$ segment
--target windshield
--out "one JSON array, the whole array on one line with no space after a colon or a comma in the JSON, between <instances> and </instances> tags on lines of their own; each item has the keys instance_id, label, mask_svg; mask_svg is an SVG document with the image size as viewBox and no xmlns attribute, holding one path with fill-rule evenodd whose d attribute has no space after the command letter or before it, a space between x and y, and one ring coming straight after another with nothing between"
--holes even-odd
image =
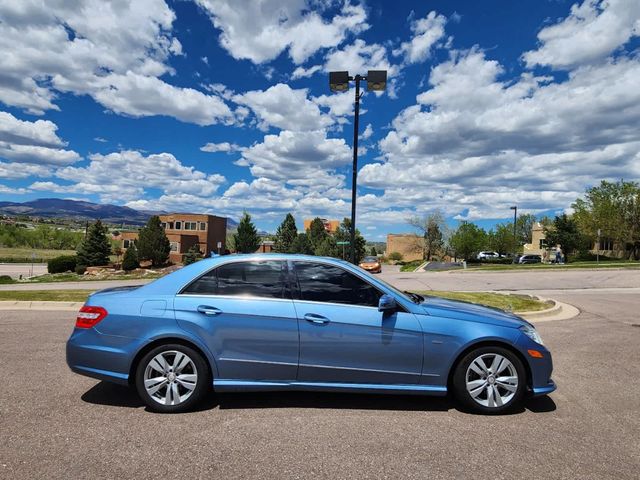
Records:
<instances>
[{"instance_id":1,"label":"windshield","mask_svg":"<svg viewBox=\"0 0 640 480\"><path fill-rule=\"evenodd\" d=\"M373 263L378 261L378 258L374 256L368 256L363 258L363 263Z\"/></svg>"}]
</instances>

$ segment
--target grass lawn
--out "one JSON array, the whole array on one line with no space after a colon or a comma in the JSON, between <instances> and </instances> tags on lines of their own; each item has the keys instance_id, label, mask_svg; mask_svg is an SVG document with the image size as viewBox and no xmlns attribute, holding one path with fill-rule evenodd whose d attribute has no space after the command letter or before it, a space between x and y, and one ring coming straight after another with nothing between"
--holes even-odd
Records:
<instances>
[{"instance_id":1,"label":"grass lawn","mask_svg":"<svg viewBox=\"0 0 640 480\"><path fill-rule=\"evenodd\" d=\"M36 257L35 261L39 263L44 259L45 260L62 255L76 255L76 250L60 250L40 249L22 248L24 247L15 248L0 247L0 258L8 260L11 259L15 259L23 261L31 261L32 254L35 253Z\"/></svg>"},{"instance_id":2,"label":"grass lawn","mask_svg":"<svg viewBox=\"0 0 640 480\"><path fill-rule=\"evenodd\" d=\"M596 268L627 268L636 269L640 268L640 262L628 261L623 260L619 261L603 261L598 264L594 261L576 262L565 264L522 264L502 264L498 265L484 264L468 264L468 271L495 271L512 270L535 269L552 269L550 270L567 269Z\"/></svg>"},{"instance_id":3,"label":"grass lawn","mask_svg":"<svg viewBox=\"0 0 640 480\"><path fill-rule=\"evenodd\" d=\"M400 266L400 271L403 272L414 272L416 268L423 264L425 260L415 260L417 261L412 261Z\"/></svg>"},{"instance_id":4,"label":"grass lawn","mask_svg":"<svg viewBox=\"0 0 640 480\"><path fill-rule=\"evenodd\" d=\"M45 290L31 291L23 290L21 291L0 291L0 301L49 301L72 302L84 302L93 290Z\"/></svg>"},{"instance_id":5,"label":"grass lawn","mask_svg":"<svg viewBox=\"0 0 640 480\"><path fill-rule=\"evenodd\" d=\"M141 274L137 273L113 275L103 275L99 276L89 275L78 275L74 273L68 272L67 273L51 274L46 274L35 277L33 277L22 283L38 283L61 282L87 282L94 281L117 280L124 280L153 279L159 278L162 275L155 273Z\"/></svg>"},{"instance_id":6,"label":"grass lawn","mask_svg":"<svg viewBox=\"0 0 640 480\"><path fill-rule=\"evenodd\" d=\"M505 311L514 312L536 311L550 308L552 304L540 301L533 297L526 295L522 295L510 294L506 295L494 293L480 292L460 292L438 291L417 291L417 293L449 299L462 301L498 308Z\"/></svg>"},{"instance_id":7,"label":"grass lawn","mask_svg":"<svg viewBox=\"0 0 640 480\"><path fill-rule=\"evenodd\" d=\"M434 291L418 291L422 294L463 301L499 308L503 310L516 312L541 310L550 307L551 305L537 300L532 297L524 295L506 295L482 292L456 292ZM25 291L0 291L0 301L47 301L84 302L92 290L41 290Z\"/></svg>"}]
</instances>

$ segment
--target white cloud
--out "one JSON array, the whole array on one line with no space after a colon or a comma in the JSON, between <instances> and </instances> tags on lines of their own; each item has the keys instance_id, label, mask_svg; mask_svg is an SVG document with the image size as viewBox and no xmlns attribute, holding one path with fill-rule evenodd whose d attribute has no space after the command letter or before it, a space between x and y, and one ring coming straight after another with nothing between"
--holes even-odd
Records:
<instances>
[{"instance_id":1,"label":"white cloud","mask_svg":"<svg viewBox=\"0 0 640 480\"><path fill-rule=\"evenodd\" d=\"M524 53L523 58L528 66L545 65L557 68L572 68L602 60L631 39L640 35L640 2L636 0L585 0L580 4L573 4L570 15L558 23L544 28L538 34L540 48Z\"/></svg>"},{"instance_id":2,"label":"white cloud","mask_svg":"<svg viewBox=\"0 0 640 480\"><path fill-rule=\"evenodd\" d=\"M43 177L48 177L52 175L52 170L50 166L20 163L21 164L13 163L8 163L0 162L0 178L15 180L16 179L24 179L32 176Z\"/></svg>"},{"instance_id":3,"label":"white cloud","mask_svg":"<svg viewBox=\"0 0 640 480\"><path fill-rule=\"evenodd\" d=\"M301 67L297 67L292 74L291 79L294 80L301 78L306 78L311 76L317 72L322 70L322 65L315 65L308 68Z\"/></svg>"},{"instance_id":4,"label":"white cloud","mask_svg":"<svg viewBox=\"0 0 640 480\"><path fill-rule=\"evenodd\" d=\"M388 77L393 77L400 71L396 65L392 65L388 59L386 47L376 43L369 45L362 39L356 39L353 44L333 50L326 55L326 62L324 66L324 71L348 71L354 75L357 73L366 75L368 70L387 70Z\"/></svg>"},{"instance_id":5,"label":"white cloud","mask_svg":"<svg viewBox=\"0 0 640 480\"><path fill-rule=\"evenodd\" d=\"M82 157L74 151L60 148L66 146L66 142L59 138L56 132L58 128L56 124L50 121L40 120L33 122L20 120L9 113L0 111L0 158L16 162L30 164L65 165L76 162Z\"/></svg>"},{"instance_id":6,"label":"white cloud","mask_svg":"<svg viewBox=\"0 0 640 480\"><path fill-rule=\"evenodd\" d=\"M130 72L124 75L110 75L98 82L102 86L94 94L95 99L103 105L117 113L135 117L139 117L155 115L164 115L171 116L182 121L203 125L209 125L223 121L232 122L233 116L231 110L219 97L206 95L196 89L175 87L155 77L140 75Z\"/></svg>"},{"instance_id":7,"label":"white cloud","mask_svg":"<svg viewBox=\"0 0 640 480\"><path fill-rule=\"evenodd\" d=\"M25 194L29 192L27 189L23 188L15 188L0 184L0 194L16 194L20 195Z\"/></svg>"},{"instance_id":8,"label":"white cloud","mask_svg":"<svg viewBox=\"0 0 640 480\"><path fill-rule=\"evenodd\" d=\"M103 200L119 203L145 197L146 189L157 189L167 194L187 192L195 196L209 197L215 194L220 186L227 180L220 174L207 174L192 167L184 165L170 153L144 155L138 151L126 150L105 155L99 154L90 155L90 164L85 167L68 167L57 170L55 174L60 179L73 183L62 185L51 182L35 182L30 189L66 193L99 194ZM133 168L136 172L135 176L131 174Z\"/></svg>"},{"instance_id":9,"label":"white cloud","mask_svg":"<svg viewBox=\"0 0 640 480\"><path fill-rule=\"evenodd\" d=\"M624 59L576 69L570 73L568 80L558 83L526 73L516 80L499 80L504 70L499 63L485 58L482 52L475 50L454 53L451 60L433 68L429 79L430 89L417 96L418 104L401 111L392 122L393 128L379 144L386 161L363 166L359 178L363 185L384 190L381 200L383 206L429 208L439 207L451 215L469 210L464 218L503 218L510 204L517 203L522 208L534 212L552 208L564 208L578 197L586 186L600 179L638 178L640 174L640 131L636 128L640 121L640 90L635 87L640 76L640 63L635 59Z\"/></svg>"},{"instance_id":10,"label":"white cloud","mask_svg":"<svg viewBox=\"0 0 640 480\"><path fill-rule=\"evenodd\" d=\"M368 124L365 129L364 131L360 136L361 139L363 140L367 140L372 136L373 132L372 124Z\"/></svg>"},{"instance_id":11,"label":"white cloud","mask_svg":"<svg viewBox=\"0 0 640 480\"><path fill-rule=\"evenodd\" d=\"M323 188L340 186L344 180L343 176L334 174L334 170L349 163L351 156L351 150L343 139L327 138L325 132L320 130L299 132L285 130L276 135L266 135L263 142L245 149L242 153L242 158L239 164L250 167L251 173L255 176L300 185L305 185L311 188Z\"/></svg>"},{"instance_id":12,"label":"white cloud","mask_svg":"<svg viewBox=\"0 0 640 480\"><path fill-rule=\"evenodd\" d=\"M273 60L286 50L294 63L299 65L319 50L337 46L346 38L349 33L357 34L368 28L365 9L362 5L352 5L346 0L338 14L333 15L330 21L324 19L322 15L324 8L330 6L330 2L324 3L301 0L263 0L259 2L245 2L240 5L236 0L195 0L209 14L215 27L221 30L220 45L224 48L236 59L247 59L257 64Z\"/></svg>"},{"instance_id":13,"label":"white cloud","mask_svg":"<svg viewBox=\"0 0 640 480\"><path fill-rule=\"evenodd\" d=\"M258 127L264 131L271 127L295 131L306 130L317 130L331 125L333 121L329 116L323 115L318 106L307 98L308 89L293 89L287 85L281 83L262 91L251 91L232 97L235 102L248 107L254 112L258 120Z\"/></svg>"},{"instance_id":14,"label":"white cloud","mask_svg":"<svg viewBox=\"0 0 640 480\"><path fill-rule=\"evenodd\" d=\"M182 55L181 43L170 34L175 15L163 0L147 0L107 2L100 0L78 0L71 2L43 2L35 0L11 0L0 4L0 49L3 53L3 65L0 74L0 102L24 109L33 114L42 114L47 110L56 109L55 100L59 92L69 92L79 95L89 95L109 109L131 116L170 115L184 121L206 125L228 119L230 112L220 99L191 89L175 87L157 77L174 72L167 62L171 56Z\"/></svg>"},{"instance_id":15,"label":"white cloud","mask_svg":"<svg viewBox=\"0 0 640 480\"><path fill-rule=\"evenodd\" d=\"M210 153L221 152L231 153L240 150L241 147L239 145L230 143L229 142L213 143L209 142L200 148L201 151Z\"/></svg>"},{"instance_id":16,"label":"white cloud","mask_svg":"<svg viewBox=\"0 0 640 480\"><path fill-rule=\"evenodd\" d=\"M414 34L410 42L403 42L399 48L393 51L395 56L404 55L406 63L414 63L423 62L431 56L431 52L436 43L444 37L445 31L446 18L442 15L437 14L435 11L432 11L424 18L412 21L411 26L411 30Z\"/></svg>"}]
</instances>

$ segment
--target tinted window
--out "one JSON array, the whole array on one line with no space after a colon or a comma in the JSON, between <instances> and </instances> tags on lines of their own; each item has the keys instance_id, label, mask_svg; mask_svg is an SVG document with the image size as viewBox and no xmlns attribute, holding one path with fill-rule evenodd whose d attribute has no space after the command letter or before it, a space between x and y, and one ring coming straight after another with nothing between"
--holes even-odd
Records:
<instances>
[{"instance_id":1,"label":"tinted window","mask_svg":"<svg viewBox=\"0 0 640 480\"><path fill-rule=\"evenodd\" d=\"M377 307L381 294L377 289L358 277L338 267L323 264L307 262L295 262L295 269L299 286L301 300L348 304Z\"/></svg>"},{"instance_id":2,"label":"tinted window","mask_svg":"<svg viewBox=\"0 0 640 480\"><path fill-rule=\"evenodd\" d=\"M366 256L368 257L364 257L363 262L372 263L379 261L378 260L378 258L374 256Z\"/></svg>"},{"instance_id":3,"label":"tinted window","mask_svg":"<svg viewBox=\"0 0 640 480\"><path fill-rule=\"evenodd\" d=\"M216 295L251 296L277 298L286 298L286 271L284 262L278 261L264 261L262 262L240 262L223 265L205 274L186 288L183 293Z\"/></svg>"}]
</instances>

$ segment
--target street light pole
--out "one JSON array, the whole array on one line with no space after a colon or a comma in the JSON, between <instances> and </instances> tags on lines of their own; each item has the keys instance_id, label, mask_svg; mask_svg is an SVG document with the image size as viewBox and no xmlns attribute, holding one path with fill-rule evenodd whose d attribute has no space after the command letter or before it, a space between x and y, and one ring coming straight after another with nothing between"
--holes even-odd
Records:
<instances>
[{"instance_id":1,"label":"street light pole","mask_svg":"<svg viewBox=\"0 0 640 480\"><path fill-rule=\"evenodd\" d=\"M517 249L517 231L516 227L517 219L517 206L513 206L509 208L514 211L513 233L514 237L514 263L516 263Z\"/></svg>"},{"instance_id":2,"label":"street light pole","mask_svg":"<svg viewBox=\"0 0 640 480\"><path fill-rule=\"evenodd\" d=\"M350 255L352 263L356 264L356 247L355 243L356 225L357 178L358 145L359 127L359 111L361 94L360 91L360 81L367 81L367 90L374 91L382 91L386 88L387 72L383 70L369 70L366 77L358 74L353 77L346 71L342 71L330 72L329 77L331 91L342 92L349 90L349 81L354 81L356 86L355 97L354 127L353 146L352 181L352 195L350 237Z\"/></svg>"},{"instance_id":3,"label":"street light pole","mask_svg":"<svg viewBox=\"0 0 640 480\"><path fill-rule=\"evenodd\" d=\"M359 128L359 123L360 91L360 82L362 79L361 75L357 74L354 78L355 84L355 101L354 124L353 154L352 177L352 193L351 216L350 243L350 249L351 263L356 264L355 236L356 222L357 179L358 144Z\"/></svg>"}]
</instances>

